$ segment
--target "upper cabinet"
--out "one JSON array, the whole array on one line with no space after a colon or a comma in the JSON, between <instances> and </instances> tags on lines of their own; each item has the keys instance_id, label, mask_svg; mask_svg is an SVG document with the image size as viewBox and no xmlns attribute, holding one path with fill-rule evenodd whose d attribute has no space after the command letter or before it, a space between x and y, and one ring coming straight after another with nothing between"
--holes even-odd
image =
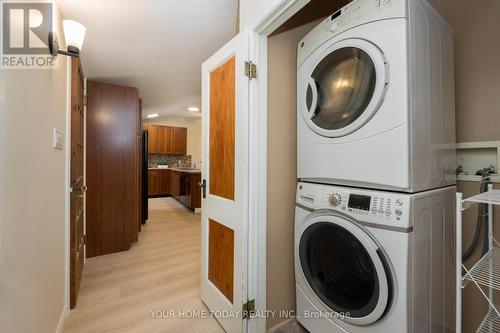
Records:
<instances>
[{"instance_id":1,"label":"upper cabinet","mask_svg":"<svg viewBox=\"0 0 500 333\"><path fill-rule=\"evenodd\" d=\"M187 151L187 128L175 127L173 129L173 134L172 139L173 147L172 149L174 154L186 155Z\"/></svg>"},{"instance_id":2,"label":"upper cabinet","mask_svg":"<svg viewBox=\"0 0 500 333\"><path fill-rule=\"evenodd\" d=\"M154 125L147 125L148 137L148 154L151 154L158 153L158 126Z\"/></svg>"},{"instance_id":3,"label":"upper cabinet","mask_svg":"<svg viewBox=\"0 0 500 333\"><path fill-rule=\"evenodd\" d=\"M156 125L147 125L148 135L148 154L170 154L185 155L187 152L187 128L176 127Z\"/></svg>"}]
</instances>

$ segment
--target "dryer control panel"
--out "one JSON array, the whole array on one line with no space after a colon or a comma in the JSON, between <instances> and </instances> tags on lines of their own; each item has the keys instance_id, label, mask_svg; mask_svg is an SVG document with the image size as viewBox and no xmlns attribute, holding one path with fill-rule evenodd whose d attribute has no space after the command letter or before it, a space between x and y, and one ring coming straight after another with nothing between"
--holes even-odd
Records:
<instances>
[{"instance_id":1,"label":"dryer control panel","mask_svg":"<svg viewBox=\"0 0 500 333\"><path fill-rule=\"evenodd\" d=\"M317 48L331 38L347 30L360 25L385 19L396 18L405 18L407 15L407 0L354 0L339 10L332 14L304 37L298 44L298 66Z\"/></svg>"}]
</instances>

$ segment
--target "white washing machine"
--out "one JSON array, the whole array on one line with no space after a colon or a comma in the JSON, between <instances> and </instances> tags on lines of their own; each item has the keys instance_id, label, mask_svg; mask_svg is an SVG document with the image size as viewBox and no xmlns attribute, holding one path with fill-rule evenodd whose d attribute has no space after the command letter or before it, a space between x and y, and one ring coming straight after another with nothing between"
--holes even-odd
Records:
<instances>
[{"instance_id":1,"label":"white washing machine","mask_svg":"<svg viewBox=\"0 0 500 333\"><path fill-rule=\"evenodd\" d=\"M298 178L306 181L411 192L421 191L455 184L455 133L453 33L451 28L425 0L355 0L326 19L301 40L298 45L297 109L298 113Z\"/></svg>"},{"instance_id":2,"label":"white washing machine","mask_svg":"<svg viewBox=\"0 0 500 333\"><path fill-rule=\"evenodd\" d=\"M295 235L295 266L297 319L310 333L399 333L420 332L433 333L454 332L455 315L454 262L453 251L455 186L413 194L370 190L319 184L299 183L296 200Z\"/></svg>"}]
</instances>

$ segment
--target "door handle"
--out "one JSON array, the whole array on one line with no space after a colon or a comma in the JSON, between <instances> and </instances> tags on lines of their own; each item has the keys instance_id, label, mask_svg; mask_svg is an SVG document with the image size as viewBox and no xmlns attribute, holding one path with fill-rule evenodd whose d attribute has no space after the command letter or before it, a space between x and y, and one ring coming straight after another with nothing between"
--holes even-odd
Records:
<instances>
[{"instance_id":1,"label":"door handle","mask_svg":"<svg viewBox=\"0 0 500 333\"><path fill-rule=\"evenodd\" d=\"M202 181L197 184L202 188L202 197L205 198L206 198L206 181L204 178Z\"/></svg>"},{"instance_id":2,"label":"door handle","mask_svg":"<svg viewBox=\"0 0 500 333\"><path fill-rule=\"evenodd\" d=\"M79 188L75 188L72 186L70 186L70 193L80 192L83 193L87 192L88 188L86 185L84 185Z\"/></svg>"},{"instance_id":3,"label":"door handle","mask_svg":"<svg viewBox=\"0 0 500 333\"><path fill-rule=\"evenodd\" d=\"M307 101L306 104L306 108L309 115L309 119L312 119L315 115L315 111L318 105L318 91L317 87L316 82L311 76L308 80L308 87L312 88L311 89L312 95L311 107L307 106Z\"/></svg>"}]
</instances>

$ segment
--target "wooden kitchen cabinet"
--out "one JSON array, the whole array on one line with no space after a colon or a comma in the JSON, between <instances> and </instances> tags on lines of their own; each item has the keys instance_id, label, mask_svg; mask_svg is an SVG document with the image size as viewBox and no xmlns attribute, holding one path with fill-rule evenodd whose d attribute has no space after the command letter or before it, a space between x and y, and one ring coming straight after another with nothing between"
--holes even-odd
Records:
<instances>
[{"instance_id":1,"label":"wooden kitchen cabinet","mask_svg":"<svg viewBox=\"0 0 500 333\"><path fill-rule=\"evenodd\" d=\"M143 126L148 130L148 154L166 154L185 155L187 152L187 128L176 127L157 125L150 125L152 124Z\"/></svg>"},{"instance_id":2,"label":"wooden kitchen cabinet","mask_svg":"<svg viewBox=\"0 0 500 333\"><path fill-rule=\"evenodd\" d=\"M157 169L153 170L148 170L148 196L164 196L170 194L171 172L169 169Z\"/></svg>"},{"instance_id":3,"label":"wooden kitchen cabinet","mask_svg":"<svg viewBox=\"0 0 500 333\"><path fill-rule=\"evenodd\" d=\"M170 185L170 194L175 197L179 197L181 194L181 173L177 171L172 170L171 174Z\"/></svg>"},{"instance_id":4,"label":"wooden kitchen cabinet","mask_svg":"<svg viewBox=\"0 0 500 333\"><path fill-rule=\"evenodd\" d=\"M173 154L172 139L172 127L168 126L157 126L157 135L158 139L157 148L159 154Z\"/></svg>"},{"instance_id":5,"label":"wooden kitchen cabinet","mask_svg":"<svg viewBox=\"0 0 500 333\"><path fill-rule=\"evenodd\" d=\"M156 170L149 170L148 173L148 196L156 196L160 194L160 187L161 175L160 171Z\"/></svg>"},{"instance_id":6,"label":"wooden kitchen cabinet","mask_svg":"<svg viewBox=\"0 0 500 333\"><path fill-rule=\"evenodd\" d=\"M162 195L169 195L170 193L170 187L171 175L171 171L169 170L159 170L160 176L160 185L159 194Z\"/></svg>"},{"instance_id":7,"label":"wooden kitchen cabinet","mask_svg":"<svg viewBox=\"0 0 500 333\"><path fill-rule=\"evenodd\" d=\"M189 208L194 210L201 207L201 190L199 183L201 180L201 173L193 173L175 169L154 169L148 171L148 196L152 197L161 196L171 196Z\"/></svg>"},{"instance_id":8,"label":"wooden kitchen cabinet","mask_svg":"<svg viewBox=\"0 0 500 333\"><path fill-rule=\"evenodd\" d=\"M193 209L200 208L201 206L201 188L199 184L201 180L201 174L188 174L188 177L186 177L185 185L186 191L186 199L185 205Z\"/></svg>"},{"instance_id":9,"label":"wooden kitchen cabinet","mask_svg":"<svg viewBox=\"0 0 500 333\"><path fill-rule=\"evenodd\" d=\"M173 154L185 155L187 152L187 128L175 127L173 129L173 137L172 135L173 141Z\"/></svg>"},{"instance_id":10,"label":"wooden kitchen cabinet","mask_svg":"<svg viewBox=\"0 0 500 333\"><path fill-rule=\"evenodd\" d=\"M154 154L158 153L158 132L159 126L157 125L147 125L148 137L148 154Z\"/></svg>"}]
</instances>

